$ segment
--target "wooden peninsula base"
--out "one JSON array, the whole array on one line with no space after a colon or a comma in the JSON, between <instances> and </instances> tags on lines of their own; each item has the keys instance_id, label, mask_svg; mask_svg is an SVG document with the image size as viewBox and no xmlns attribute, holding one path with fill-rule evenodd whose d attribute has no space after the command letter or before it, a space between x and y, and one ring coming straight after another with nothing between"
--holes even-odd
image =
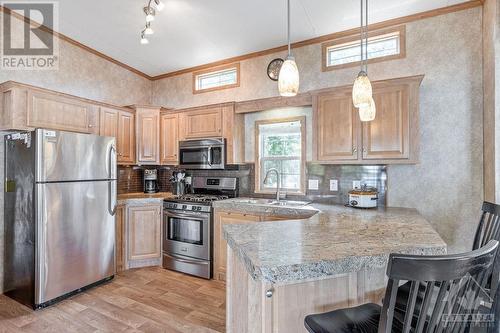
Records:
<instances>
[{"instance_id":1,"label":"wooden peninsula base","mask_svg":"<svg viewBox=\"0 0 500 333\"><path fill-rule=\"evenodd\" d=\"M228 246L228 263L226 281L226 296L227 304L226 329L228 333L282 333L307 332L304 327L304 317L309 314L329 311L335 309L354 306L368 302L381 303L387 281L384 268L369 271L363 270L351 273L338 275L314 281L301 281L289 284L272 284L259 280L254 280L234 253L232 249Z\"/></svg>"}]
</instances>

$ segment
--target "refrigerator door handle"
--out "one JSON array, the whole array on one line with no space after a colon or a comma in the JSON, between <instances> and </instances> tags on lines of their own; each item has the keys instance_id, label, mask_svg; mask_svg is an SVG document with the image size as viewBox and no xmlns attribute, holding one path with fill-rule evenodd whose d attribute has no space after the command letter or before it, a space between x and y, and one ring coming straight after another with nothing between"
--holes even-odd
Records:
<instances>
[{"instance_id":1,"label":"refrigerator door handle","mask_svg":"<svg viewBox=\"0 0 500 333\"><path fill-rule=\"evenodd\" d=\"M116 185L112 185L116 183L116 181L115 180L112 180L108 181L108 211L111 216L114 216L116 212L116 208L117 206L115 201L113 204L113 197L116 196Z\"/></svg>"},{"instance_id":2,"label":"refrigerator door handle","mask_svg":"<svg viewBox=\"0 0 500 333\"><path fill-rule=\"evenodd\" d=\"M116 156L116 149L112 144L111 147L109 151L109 160L108 158L109 166L109 179L110 179L108 183L108 211L112 217L113 216L114 216L116 212L116 202L113 202L113 198L116 198L116 180L113 180L116 173L116 170L114 173L115 168L113 166L113 156Z\"/></svg>"}]
</instances>

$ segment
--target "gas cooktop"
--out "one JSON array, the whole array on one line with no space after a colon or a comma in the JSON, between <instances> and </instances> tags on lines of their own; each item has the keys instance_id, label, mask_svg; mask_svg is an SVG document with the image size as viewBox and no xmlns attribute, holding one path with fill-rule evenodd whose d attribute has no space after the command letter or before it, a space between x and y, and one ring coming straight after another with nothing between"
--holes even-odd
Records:
<instances>
[{"instance_id":1,"label":"gas cooktop","mask_svg":"<svg viewBox=\"0 0 500 333\"><path fill-rule=\"evenodd\" d=\"M174 201L179 202L195 202L199 203L199 202L203 203L216 201L221 200L227 199L230 197L227 195L220 195L200 194L187 194L179 196L178 196L173 199Z\"/></svg>"}]
</instances>

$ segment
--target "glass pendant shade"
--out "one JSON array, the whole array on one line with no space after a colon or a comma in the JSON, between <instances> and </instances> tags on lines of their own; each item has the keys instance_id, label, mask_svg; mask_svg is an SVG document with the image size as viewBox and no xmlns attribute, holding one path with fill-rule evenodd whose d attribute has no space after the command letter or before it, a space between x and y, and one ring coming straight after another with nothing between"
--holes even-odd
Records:
<instances>
[{"instance_id":1,"label":"glass pendant shade","mask_svg":"<svg viewBox=\"0 0 500 333\"><path fill-rule=\"evenodd\" d=\"M371 83L365 71L361 71L358 75L354 83L353 88L352 95L353 103L356 108L365 107L369 105L372 98L372 88Z\"/></svg>"},{"instance_id":2,"label":"glass pendant shade","mask_svg":"<svg viewBox=\"0 0 500 333\"><path fill-rule=\"evenodd\" d=\"M147 35L152 35L154 33L153 29L149 26L147 26L144 31L144 34Z\"/></svg>"},{"instance_id":3,"label":"glass pendant shade","mask_svg":"<svg viewBox=\"0 0 500 333\"><path fill-rule=\"evenodd\" d=\"M146 17L146 22L150 22L154 21L155 18L154 15L150 14L147 14Z\"/></svg>"},{"instance_id":4,"label":"glass pendant shade","mask_svg":"<svg viewBox=\"0 0 500 333\"><path fill-rule=\"evenodd\" d=\"M359 107L359 112L360 120L364 122L372 121L375 119L376 113L376 106L374 101L372 97L370 97L370 100L368 105Z\"/></svg>"},{"instance_id":5,"label":"glass pendant shade","mask_svg":"<svg viewBox=\"0 0 500 333\"><path fill-rule=\"evenodd\" d=\"M296 96L298 92L299 88L299 73L298 68L294 59L292 56L289 56L282 65L279 73L278 82L278 87L280 95L285 97L289 97Z\"/></svg>"}]
</instances>

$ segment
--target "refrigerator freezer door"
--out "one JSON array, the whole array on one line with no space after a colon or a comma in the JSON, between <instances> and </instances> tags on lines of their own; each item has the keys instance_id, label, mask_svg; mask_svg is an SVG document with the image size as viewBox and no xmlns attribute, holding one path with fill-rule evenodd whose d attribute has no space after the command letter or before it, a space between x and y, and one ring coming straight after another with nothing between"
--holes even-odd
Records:
<instances>
[{"instance_id":1,"label":"refrigerator freezer door","mask_svg":"<svg viewBox=\"0 0 500 333\"><path fill-rule=\"evenodd\" d=\"M116 179L116 159L115 138L68 132L40 129L36 130L37 162L36 182L51 182L72 181L93 180Z\"/></svg>"},{"instance_id":2,"label":"refrigerator freezer door","mask_svg":"<svg viewBox=\"0 0 500 333\"><path fill-rule=\"evenodd\" d=\"M115 242L115 219L110 212L110 203L109 196L115 196L115 181L95 181L87 182L45 183L36 185L36 195L37 199L36 210L37 233L35 279L35 304L41 304L68 293L113 275L115 268L114 250Z\"/></svg>"}]
</instances>

